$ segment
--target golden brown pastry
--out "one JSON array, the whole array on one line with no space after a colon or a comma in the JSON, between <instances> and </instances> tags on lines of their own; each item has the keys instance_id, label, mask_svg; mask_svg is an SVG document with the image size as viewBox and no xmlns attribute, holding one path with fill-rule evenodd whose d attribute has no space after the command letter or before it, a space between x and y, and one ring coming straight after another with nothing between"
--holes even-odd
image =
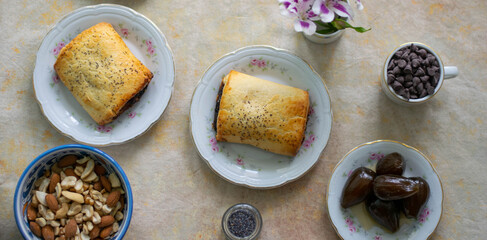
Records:
<instances>
[{"instance_id":1,"label":"golden brown pastry","mask_svg":"<svg viewBox=\"0 0 487 240\"><path fill-rule=\"evenodd\" d=\"M61 50L54 67L59 77L81 105L100 126L111 122L125 110L139 99L153 76L149 69L142 64L132 53L112 26L108 23L102 22L84 31L77 36Z\"/></svg>"},{"instance_id":2,"label":"golden brown pastry","mask_svg":"<svg viewBox=\"0 0 487 240\"><path fill-rule=\"evenodd\" d=\"M232 70L223 80L218 94L214 125L217 141L224 141L228 142L249 144L274 153L292 156L296 155L303 141L306 125L309 106L309 96L307 91L261 79Z\"/></svg>"}]
</instances>

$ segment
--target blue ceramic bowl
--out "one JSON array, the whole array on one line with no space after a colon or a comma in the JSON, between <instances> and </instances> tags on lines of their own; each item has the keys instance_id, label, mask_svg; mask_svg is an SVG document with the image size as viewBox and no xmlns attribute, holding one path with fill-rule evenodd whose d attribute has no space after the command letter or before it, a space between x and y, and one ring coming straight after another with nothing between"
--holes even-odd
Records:
<instances>
[{"instance_id":1,"label":"blue ceramic bowl","mask_svg":"<svg viewBox=\"0 0 487 240\"><path fill-rule=\"evenodd\" d=\"M95 160L95 162L104 166L108 174L115 172L119 178L124 192L125 202L123 212L124 218L120 224L119 231L110 239L122 239L126 232L130 224L133 208L133 200L131 187L127 177L121 167L112 157L100 150L89 146L74 144L70 145L64 145L53 148L41 154L28 165L19 179L14 196L14 213L16 222L20 232L25 239L39 239L31 232L27 218L26 209L27 203L31 201L32 196L31 191L33 187L35 180L42 176L45 170L48 169L61 158L66 155L73 154L79 156L88 156Z\"/></svg>"}]
</instances>

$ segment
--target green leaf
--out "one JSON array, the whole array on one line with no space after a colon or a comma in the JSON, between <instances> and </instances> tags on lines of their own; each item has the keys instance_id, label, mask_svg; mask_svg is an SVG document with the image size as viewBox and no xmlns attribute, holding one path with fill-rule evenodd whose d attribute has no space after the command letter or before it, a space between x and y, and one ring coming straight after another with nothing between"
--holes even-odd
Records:
<instances>
[{"instance_id":1,"label":"green leaf","mask_svg":"<svg viewBox=\"0 0 487 240\"><path fill-rule=\"evenodd\" d=\"M341 19L336 19L331 23L336 29L340 29L351 28L358 32L362 33L371 30L371 28L367 29L366 29L362 27L355 27L351 25L347 22Z\"/></svg>"}]
</instances>

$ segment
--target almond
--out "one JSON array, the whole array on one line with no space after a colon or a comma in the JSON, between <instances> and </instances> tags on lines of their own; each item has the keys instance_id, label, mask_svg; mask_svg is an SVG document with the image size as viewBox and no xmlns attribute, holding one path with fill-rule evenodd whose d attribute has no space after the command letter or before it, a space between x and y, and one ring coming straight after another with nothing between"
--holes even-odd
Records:
<instances>
[{"instance_id":1,"label":"almond","mask_svg":"<svg viewBox=\"0 0 487 240\"><path fill-rule=\"evenodd\" d=\"M60 183L60 175L56 173L53 173L51 177L49 185L48 190L49 193L53 193L55 190L55 186L56 188L57 183Z\"/></svg>"},{"instance_id":2,"label":"almond","mask_svg":"<svg viewBox=\"0 0 487 240\"><path fill-rule=\"evenodd\" d=\"M106 169L102 166L98 164L96 164L94 168L95 173L99 175L100 176L105 175L106 171Z\"/></svg>"},{"instance_id":3,"label":"almond","mask_svg":"<svg viewBox=\"0 0 487 240\"><path fill-rule=\"evenodd\" d=\"M37 215L37 211L36 208L33 207L32 204L29 204L27 210L27 216L28 220L33 221L35 220Z\"/></svg>"},{"instance_id":4,"label":"almond","mask_svg":"<svg viewBox=\"0 0 487 240\"><path fill-rule=\"evenodd\" d=\"M68 156L64 156L58 163L58 167L62 168L74 165L76 163L77 157L74 155L66 155Z\"/></svg>"},{"instance_id":5,"label":"almond","mask_svg":"<svg viewBox=\"0 0 487 240\"><path fill-rule=\"evenodd\" d=\"M70 219L67 223L64 229L65 233L65 237L68 238L75 237L76 234L78 230L78 227L76 221L74 219Z\"/></svg>"},{"instance_id":6,"label":"almond","mask_svg":"<svg viewBox=\"0 0 487 240\"><path fill-rule=\"evenodd\" d=\"M123 209L124 207L124 198L120 198L121 207L119 208Z\"/></svg>"},{"instance_id":7,"label":"almond","mask_svg":"<svg viewBox=\"0 0 487 240\"><path fill-rule=\"evenodd\" d=\"M111 184L107 178L108 177L106 177L102 175L101 177L100 175L100 181L102 185L105 189L107 192L111 192L112 188Z\"/></svg>"},{"instance_id":8,"label":"almond","mask_svg":"<svg viewBox=\"0 0 487 240\"><path fill-rule=\"evenodd\" d=\"M95 224L93 228L90 232L89 235L90 239L93 239L99 236L100 232L100 228L96 225Z\"/></svg>"},{"instance_id":9,"label":"almond","mask_svg":"<svg viewBox=\"0 0 487 240\"><path fill-rule=\"evenodd\" d=\"M70 168L68 168L64 170L64 172L66 175L67 176L73 176L77 178L78 180L78 176L75 174L74 169Z\"/></svg>"},{"instance_id":10,"label":"almond","mask_svg":"<svg viewBox=\"0 0 487 240\"><path fill-rule=\"evenodd\" d=\"M108 226L111 226L115 221L114 217L110 215L106 215L106 216L101 217L101 221L99 225L97 225L101 228Z\"/></svg>"},{"instance_id":11,"label":"almond","mask_svg":"<svg viewBox=\"0 0 487 240\"><path fill-rule=\"evenodd\" d=\"M106 204L110 207L114 207L119 200L121 195L121 192L118 190L111 192L108 196L106 200Z\"/></svg>"},{"instance_id":12,"label":"almond","mask_svg":"<svg viewBox=\"0 0 487 240\"><path fill-rule=\"evenodd\" d=\"M47 205L51 210L51 211L55 212L59 209L58 202L56 198L53 194L47 194L45 198Z\"/></svg>"},{"instance_id":13,"label":"almond","mask_svg":"<svg viewBox=\"0 0 487 240\"><path fill-rule=\"evenodd\" d=\"M98 190L96 191L101 191L103 189L102 185L100 181L98 181L93 184L93 189Z\"/></svg>"},{"instance_id":14,"label":"almond","mask_svg":"<svg viewBox=\"0 0 487 240\"><path fill-rule=\"evenodd\" d=\"M41 237L42 234L40 226L35 222L30 222L30 228L33 234L39 237Z\"/></svg>"},{"instance_id":15,"label":"almond","mask_svg":"<svg viewBox=\"0 0 487 240\"><path fill-rule=\"evenodd\" d=\"M47 225L42 228L42 236L44 239L45 240L54 240L55 237L53 228L51 227L53 226Z\"/></svg>"},{"instance_id":16,"label":"almond","mask_svg":"<svg viewBox=\"0 0 487 240\"><path fill-rule=\"evenodd\" d=\"M111 233L112 231L112 227L111 225L103 229L100 233L99 237L104 238L108 237Z\"/></svg>"}]
</instances>

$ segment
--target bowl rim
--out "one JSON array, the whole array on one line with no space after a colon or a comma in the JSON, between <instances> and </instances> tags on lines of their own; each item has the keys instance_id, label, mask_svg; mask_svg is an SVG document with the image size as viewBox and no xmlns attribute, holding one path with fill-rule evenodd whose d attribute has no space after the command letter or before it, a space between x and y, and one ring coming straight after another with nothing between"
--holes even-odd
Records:
<instances>
[{"instance_id":1,"label":"bowl rim","mask_svg":"<svg viewBox=\"0 0 487 240\"><path fill-rule=\"evenodd\" d=\"M328 218L335 232L339 238L343 240L345 239L339 232L337 228L334 223L330 214L328 202L329 192L329 187L333 176L335 172L339 165L341 165L347 156L359 148L369 145L386 142L387 143L392 143L401 145L405 147L413 150L419 153L428 163L437 177L438 178L441 190L441 211L440 216L437 223L435 227L431 233L426 239L430 239L438 227L440 222L443 215L444 205L445 199L445 195L441 178L433 164L429 158L424 154L416 148L399 141L383 139L379 139L381 140L376 140L363 143L356 146L347 152L335 166L332 171L328 180L326 195L325 199Z\"/></svg>"},{"instance_id":2,"label":"bowl rim","mask_svg":"<svg viewBox=\"0 0 487 240\"><path fill-rule=\"evenodd\" d=\"M123 217L127 220L125 225L120 227L119 234L116 239L123 239L124 236L130 225L132 215L133 207L133 201L132 190L130 186L130 183L125 172L124 172L122 168L111 156L104 152L94 147L89 146L80 144L68 144L62 145L46 150L35 158L24 170L19 179L17 183L16 188L14 195L14 202L13 207L14 215L17 227L19 231L24 239L30 238L20 226L20 224L26 224L23 220L23 215L21 216L18 215L16 209L18 208L22 208L22 215L24 211L23 206L20 206L19 201L19 194L20 187L27 174L32 167L43 158L53 152L64 149L71 148L79 149L89 151L100 155L110 162L113 167L121 174L116 174L122 178L125 183L125 191L127 199L126 206L127 204L127 210Z\"/></svg>"}]
</instances>

